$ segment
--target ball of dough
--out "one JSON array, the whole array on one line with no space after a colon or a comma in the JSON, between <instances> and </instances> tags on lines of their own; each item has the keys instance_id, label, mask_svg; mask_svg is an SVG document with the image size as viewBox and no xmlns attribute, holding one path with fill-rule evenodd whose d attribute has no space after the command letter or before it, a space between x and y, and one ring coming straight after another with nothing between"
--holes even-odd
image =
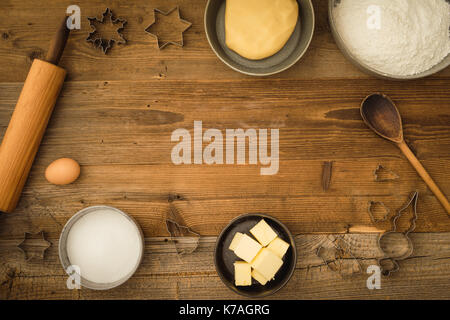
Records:
<instances>
[{"instance_id":1,"label":"ball of dough","mask_svg":"<svg viewBox=\"0 0 450 320\"><path fill-rule=\"evenodd\" d=\"M273 55L282 49L294 31L298 18L298 4L296 0L226 0L225 25L225 34L226 46L243 57L253 60L263 59Z\"/></svg>"}]
</instances>

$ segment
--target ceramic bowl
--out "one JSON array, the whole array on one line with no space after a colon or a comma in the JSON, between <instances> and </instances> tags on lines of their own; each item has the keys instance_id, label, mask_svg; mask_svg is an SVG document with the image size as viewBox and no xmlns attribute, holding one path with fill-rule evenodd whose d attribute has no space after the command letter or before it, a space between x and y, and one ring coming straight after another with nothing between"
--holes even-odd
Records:
<instances>
[{"instance_id":1,"label":"ceramic bowl","mask_svg":"<svg viewBox=\"0 0 450 320\"><path fill-rule=\"evenodd\" d=\"M285 286L292 276L295 269L297 258L295 239L285 225L275 218L264 214L246 214L233 219L224 229L218 237L215 248L214 260L217 273L226 286L235 292L246 297L259 298L273 294ZM263 218L280 238L291 245L283 258L284 263L281 268L277 273L274 280L269 281L264 287L252 278L252 286L235 286L234 279L234 262L240 259L228 248L236 232L246 233L250 235L249 230L258 223Z\"/></svg>"},{"instance_id":2,"label":"ceramic bowl","mask_svg":"<svg viewBox=\"0 0 450 320\"><path fill-rule=\"evenodd\" d=\"M108 206L92 206L81 210L70 218L62 230L59 241L59 255L60 261L65 271L70 275L69 268L71 265L66 248L67 240L71 227L81 218L85 215L96 211L100 209L107 209L112 210L122 215L134 224L139 232L139 238L140 236L142 250L135 266L132 271L123 278L111 283L98 283L87 280L81 276L80 279L80 284L84 287L96 290L107 290L119 286L125 282L133 275L140 265L144 252L145 243L144 242L144 237L141 229L137 223L133 218L122 211L116 208Z\"/></svg>"},{"instance_id":3,"label":"ceramic bowl","mask_svg":"<svg viewBox=\"0 0 450 320\"><path fill-rule=\"evenodd\" d=\"M339 0L328 0L328 16L331 29L334 38L337 45L345 57L355 66L362 71L368 74L379 78L391 80L407 80L423 78L434 74L446 68L450 65L450 54L438 64L428 70L421 73L406 76L394 75L381 72L369 66L357 58L347 47L342 38L338 33L334 19L333 12L334 7L341 1Z\"/></svg>"},{"instance_id":4,"label":"ceramic bowl","mask_svg":"<svg viewBox=\"0 0 450 320\"><path fill-rule=\"evenodd\" d=\"M212 49L220 60L234 70L248 75L257 76L265 76L278 73L287 69L296 63L304 54L307 50L313 37L315 21L314 10L311 0L297 0L299 5L299 18L294 31L289 40L281 50L272 56L261 60L250 60L243 57L228 48L225 43L225 14L226 0L209 0L207 3L204 18L205 29L208 41Z\"/></svg>"}]
</instances>

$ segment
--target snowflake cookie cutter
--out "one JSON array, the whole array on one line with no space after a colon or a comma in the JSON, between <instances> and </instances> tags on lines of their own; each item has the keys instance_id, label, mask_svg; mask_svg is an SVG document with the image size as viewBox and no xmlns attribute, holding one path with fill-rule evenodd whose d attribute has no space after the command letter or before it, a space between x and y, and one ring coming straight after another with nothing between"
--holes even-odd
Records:
<instances>
[{"instance_id":1,"label":"snowflake cookie cutter","mask_svg":"<svg viewBox=\"0 0 450 320\"><path fill-rule=\"evenodd\" d=\"M100 48L105 55L111 47L112 48L113 43L126 44L126 40L123 36L122 31L127 23L126 19L114 17L112 10L110 8L106 8L105 12L102 15L101 20L96 17L88 17L89 23L92 30L86 39L87 42L91 42L95 48ZM108 19L111 24L115 26L117 25L116 32L118 38L106 39L103 38L97 34L97 28L95 25L96 23L103 24L105 23L105 18Z\"/></svg>"},{"instance_id":2,"label":"snowflake cookie cutter","mask_svg":"<svg viewBox=\"0 0 450 320\"><path fill-rule=\"evenodd\" d=\"M144 31L156 39L158 48L161 50L167 46L171 44L181 47L185 46L184 45L184 35L183 37L184 32L188 30L192 25L192 23L188 21L181 18L180 10L179 6L177 6L168 11L164 11L157 8L153 8L155 20L151 24L146 27ZM166 41L162 42L158 34L150 32L152 26L156 25L158 21L157 18L157 14L160 14L164 16L168 16L175 11L176 10L178 14L178 18L181 23L186 25L184 29L180 31L180 41Z\"/></svg>"},{"instance_id":3,"label":"snowflake cookie cutter","mask_svg":"<svg viewBox=\"0 0 450 320\"><path fill-rule=\"evenodd\" d=\"M378 263L382 271L382 275L388 276L392 273L399 270L399 266L398 262L404 260L412 255L413 251L413 244L409 234L414 231L416 227L417 213L417 209L418 191L415 191L405 205L397 212L392 219L392 230L384 233L379 236L378 241L378 246L384 255L382 258L378 259ZM406 243L406 250L395 255L387 254L383 248L383 241L387 241L388 237L398 236L402 235L403 239ZM409 220L410 224L409 228L404 232L397 232L397 223L398 219L402 216L403 212L411 206L412 208L412 218Z\"/></svg>"},{"instance_id":4,"label":"snowflake cookie cutter","mask_svg":"<svg viewBox=\"0 0 450 320\"><path fill-rule=\"evenodd\" d=\"M24 255L26 261L29 261L34 258L38 258L43 261L47 249L51 247L51 242L46 240L44 231L40 231L36 233L25 232L23 239L17 246L21 251ZM36 245L36 241L43 243L43 245Z\"/></svg>"}]
</instances>

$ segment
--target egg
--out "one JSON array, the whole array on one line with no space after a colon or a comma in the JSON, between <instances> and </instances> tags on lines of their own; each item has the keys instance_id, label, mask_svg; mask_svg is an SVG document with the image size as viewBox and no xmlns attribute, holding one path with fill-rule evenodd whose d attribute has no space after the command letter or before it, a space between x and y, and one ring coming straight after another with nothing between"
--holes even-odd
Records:
<instances>
[{"instance_id":1,"label":"egg","mask_svg":"<svg viewBox=\"0 0 450 320\"><path fill-rule=\"evenodd\" d=\"M60 158L51 163L46 169L45 174L45 178L51 183L57 185L64 185L69 184L75 181L79 177L80 173L80 167L78 163L74 160L69 158Z\"/></svg>"}]
</instances>

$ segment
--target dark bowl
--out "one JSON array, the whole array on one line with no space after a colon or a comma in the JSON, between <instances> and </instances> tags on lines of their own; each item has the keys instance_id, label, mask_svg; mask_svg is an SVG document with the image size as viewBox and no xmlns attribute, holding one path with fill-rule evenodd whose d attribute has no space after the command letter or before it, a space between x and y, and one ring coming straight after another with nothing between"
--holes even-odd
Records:
<instances>
[{"instance_id":1,"label":"dark bowl","mask_svg":"<svg viewBox=\"0 0 450 320\"><path fill-rule=\"evenodd\" d=\"M304 54L307 50L313 37L315 21L314 10L311 0L297 0L299 7L299 19L293 33L288 41L280 51L273 55L267 58L259 60L251 60L243 57L228 48L225 43L225 12L226 0L209 0L206 6L205 14L204 18L205 30L209 44L219 59L234 70L248 75L259 76L265 76L278 73L287 69L296 63Z\"/></svg>"},{"instance_id":2,"label":"dark bowl","mask_svg":"<svg viewBox=\"0 0 450 320\"><path fill-rule=\"evenodd\" d=\"M297 257L295 241L292 235L285 225L275 218L264 214L245 214L234 219L226 226L217 239L214 256L215 267L218 274L225 285L235 292L246 297L259 298L273 294L285 286L293 274L296 266ZM262 285L252 278L252 286L235 286L234 281L234 262L241 259L236 256L234 252L228 248L236 232L246 233L251 236L249 230L262 219L264 219L280 238L291 245L283 258L283 265L277 273L274 280L269 281L266 285Z\"/></svg>"}]
</instances>

